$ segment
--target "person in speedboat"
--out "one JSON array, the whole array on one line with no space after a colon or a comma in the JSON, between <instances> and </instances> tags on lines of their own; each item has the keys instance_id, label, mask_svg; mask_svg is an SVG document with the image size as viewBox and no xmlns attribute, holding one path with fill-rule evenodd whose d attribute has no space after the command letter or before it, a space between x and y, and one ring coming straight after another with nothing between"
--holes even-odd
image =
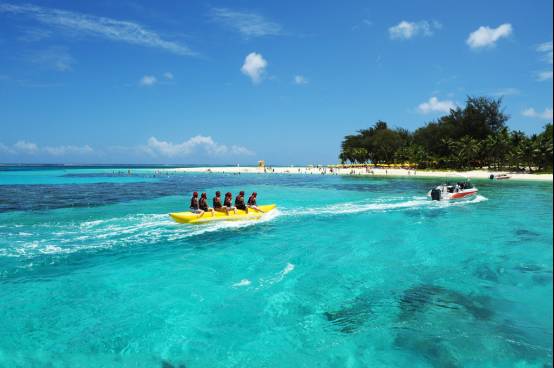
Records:
<instances>
[{"instance_id":1,"label":"person in speedboat","mask_svg":"<svg viewBox=\"0 0 554 368\"><path fill-rule=\"evenodd\" d=\"M254 209L255 211L264 213L264 211L257 207L257 200L256 202L257 193L255 192L254 191L250 197L249 196L248 203L248 208Z\"/></svg>"},{"instance_id":2,"label":"person in speedboat","mask_svg":"<svg viewBox=\"0 0 554 368\"><path fill-rule=\"evenodd\" d=\"M235 207L240 210L244 210L247 214L248 212L248 208L245 204L244 195L244 191L240 191L239 195L235 198Z\"/></svg>"},{"instance_id":3,"label":"person in speedboat","mask_svg":"<svg viewBox=\"0 0 554 368\"><path fill-rule=\"evenodd\" d=\"M227 209L227 212L232 210L233 212L234 210L234 214L237 214L237 209L236 207L232 205L232 194L231 192L227 192L225 195L223 206Z\"/></svg>"},{"instance_id":4,"label":"person in speedboat","mask_svg":"<svg viewBox=\"0 0 554 368\"><path fill-rule=\"evenodd\" d=\"M213 218L214 215L215 217L215 213L214 209L208 206L207 195L204 191L201 195L199 203L199 207L203 212L203 213L207 212L211 212Z\"/></svg>"}]
</instances>

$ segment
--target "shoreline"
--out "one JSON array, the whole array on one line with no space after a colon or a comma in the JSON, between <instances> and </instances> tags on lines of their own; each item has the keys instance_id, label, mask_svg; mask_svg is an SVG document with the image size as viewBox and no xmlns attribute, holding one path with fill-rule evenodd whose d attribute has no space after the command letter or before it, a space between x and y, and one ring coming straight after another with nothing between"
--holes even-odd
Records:
<instances>
[{"instance_id":1,"label":"shoreline","mask_svg":"<svg viewBox=\"0 0 554 368\"><path fill-rule=\"evenodd\" d=\"M295 166L287 167L269 167L263 168L251 166L237 167L193 167L189 168L185 167L169 169L167 171L186 173L214 173L237 174L285 174L308 175L331 175L352 176L399 177L460 178L466 177L470 179L490 179L490 175L506 174L511 177L507 180L543 181L553 181L553 174L511 173L507 171L492 171L482 170L460 171L430 171L396 168L391 169L379 168L365 169L367 168L339 168Z\"/></svg>"}]
</instances>

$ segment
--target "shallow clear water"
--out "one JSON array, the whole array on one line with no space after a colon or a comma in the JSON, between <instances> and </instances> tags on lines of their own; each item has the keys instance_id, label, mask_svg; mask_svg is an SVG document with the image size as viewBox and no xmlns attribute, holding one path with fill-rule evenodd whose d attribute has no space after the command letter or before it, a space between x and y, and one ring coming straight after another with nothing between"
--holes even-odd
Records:
<instances>
[{"instance_id":1,"label":"shallow clear water","mask_svg":"<svg viewBox=\"0 0 554 368\"><path fill-rule=\"evenodd\" d=\"M552 183L475 181L481 195L471 200L455 203L429 202L424 194L435 182L428 179L356 178L309 175L275 175L156 174L156 170L134 170L131 176L112 168L0 171L0 366L107 367L359 367L404 366L427 367L550 367L552 356ZM277 203L279 210L258 222L237 222L190 226L174 224L166 213L185 209L189 191L258 190L260 203Z\"/></svg>"}]
</instances>

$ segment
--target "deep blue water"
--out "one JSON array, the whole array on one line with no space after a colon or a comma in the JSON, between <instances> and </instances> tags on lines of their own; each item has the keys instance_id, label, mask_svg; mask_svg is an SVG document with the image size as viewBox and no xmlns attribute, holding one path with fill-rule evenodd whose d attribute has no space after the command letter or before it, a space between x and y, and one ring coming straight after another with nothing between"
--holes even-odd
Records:
<instances>
[{"instance_id":1,"label":"deep blue water","mask_svg":"<svg viewBox=\"0 0 554 368\"><path fill-rule=\"evenodd\" d=\"M472 200L455 203L431 203L424 196L435 180L418 178L370 178L311 175L236 175L156 173L158 169L133 168L130 176L124 168L29 168L0 171L0 366L103 367L378 367L401 366L430 367L533 367L552 366L552 183L475 181L481 194ZM192 226L174 224L166 213L185 209L192 190L216 191L258 191L260 203L278 203L278 211L257 222L234 222Z\"/></svg>"}]
</instances>

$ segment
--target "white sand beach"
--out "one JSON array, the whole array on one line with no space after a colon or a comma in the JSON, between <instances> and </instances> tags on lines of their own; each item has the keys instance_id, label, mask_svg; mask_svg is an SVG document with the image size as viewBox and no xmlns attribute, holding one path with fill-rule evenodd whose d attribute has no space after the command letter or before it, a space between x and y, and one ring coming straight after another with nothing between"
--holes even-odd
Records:
<instances>
[{"instance_id":1,"label":"white sand beach","mask_svg":"<svg viewBox=\"0 0 554 368\"><path fill-rule=\"evenodd\" d=\"M321 166L319 167L299 166L279 167L267 167L263 168L252 166L237 166L235 167L209 167L177 168L167 169L168 171L177 172L202 173L258 174L292 174L315 175L349 175L372 176L394 176L417 177L434 177L441 178L450 177L455 178L466 177L470 179L489 179L491 174L496 175L503 174L509 176L509 180L553 181L553 174L545 174L513 173L506 171L491 171L483 170L461 171L438 171L418 170L398 168L341 168Z\"/></svg>"}]
</instances>

